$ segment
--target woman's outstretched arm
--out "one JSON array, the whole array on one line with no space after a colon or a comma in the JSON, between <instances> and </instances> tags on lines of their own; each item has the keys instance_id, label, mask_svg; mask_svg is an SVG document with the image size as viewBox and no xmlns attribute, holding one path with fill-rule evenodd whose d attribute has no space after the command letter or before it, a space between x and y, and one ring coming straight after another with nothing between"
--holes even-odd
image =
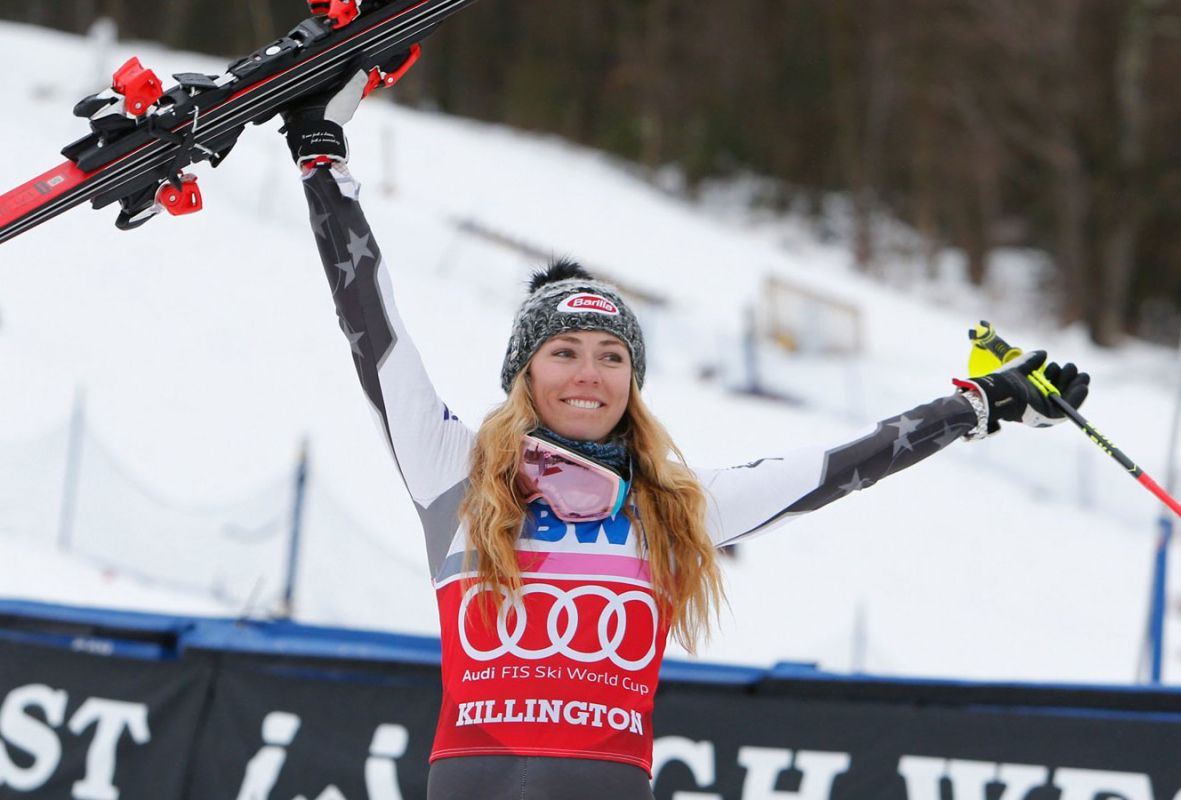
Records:
<instances>
[{"instance_id":1,"label":"woman's outstretched arm","mask_svg":"<svg viewBox=\"0 0 1181 800\"><path fill-rule=\"evenodd\" d=\"M872 430L849 442L830 447L801 448L778 457L760 459L744 465L718 470L698 470L698 475L709 499L708 524L716 544L723 545L760 534L785 523L794 517L815 510L860 489L867 488L883 478L927 458L977 428L980 417L963 394L941 398L877 423Z\"/></svg>"}]
</instances>

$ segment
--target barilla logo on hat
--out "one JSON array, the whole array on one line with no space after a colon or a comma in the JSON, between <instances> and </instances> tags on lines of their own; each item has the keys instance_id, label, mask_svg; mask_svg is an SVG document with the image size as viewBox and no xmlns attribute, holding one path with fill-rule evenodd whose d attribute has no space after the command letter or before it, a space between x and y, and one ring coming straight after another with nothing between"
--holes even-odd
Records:
<instances>
[{"instance_id":1,"label":"barilla logo on hat","mask_svg":"<svg viewBox=\"0 0 1181 800\"><path fill-rule=\"evenodd\" d=\"M599 295L588 293L578 293L564 299L557 307L557 311L563 313L574 313L589 312L610 315L620 315L618 307L609 300Z\"/></svg>"}]
</instances>

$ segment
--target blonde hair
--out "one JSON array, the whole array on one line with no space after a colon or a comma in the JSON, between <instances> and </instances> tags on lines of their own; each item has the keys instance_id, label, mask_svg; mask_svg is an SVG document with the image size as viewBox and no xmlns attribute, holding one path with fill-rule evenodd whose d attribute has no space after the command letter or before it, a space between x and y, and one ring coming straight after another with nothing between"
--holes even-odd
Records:
<instances>
[{"instance_id":1,"label":"blonde hair","mask_svg":"<svg viewBox=\"0 0 1181 800\"><path fill-rule=\"evenodd\" d=\"M624 438L632 459L630 502L625 511L645 551L662 616L677 643L692 653L698 641L709 637L712 618L716 618L724 595L715 549L705 527L706 500L704 491L665 428L643 403L634 375L628 405L618 431ZM469 488L460 508L460 517L466 524L469 543L477 558L477 583L506 586L512 594L521 588L521 574L515 547L525 515L525 506L515 490L522 436L540 425L525 369L514 378L506 401L487 416L477 433L472 456ZM501 604L506 600L504 593L488 593L497 596Z\"/></svg>"}]
</instances>

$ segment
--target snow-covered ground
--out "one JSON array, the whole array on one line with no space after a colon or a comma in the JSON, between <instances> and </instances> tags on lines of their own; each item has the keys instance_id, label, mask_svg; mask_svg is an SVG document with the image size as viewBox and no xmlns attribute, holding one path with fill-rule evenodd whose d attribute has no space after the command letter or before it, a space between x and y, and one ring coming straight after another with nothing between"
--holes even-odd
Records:
<instances>
[{"instance_id":1,"label":"snow-covered ground","mask_svg":"<svg viewBox=\"0 0 1181 800\"><path fill-rule=\"evenodd\" d=\"M417 520L358 389L306 221L304 196L273 124L246 132L224 168L199 167L207 210L190 218L156 220L132 234L114 230L114 210L76 210L4 245L0 252L0 596L197 613L260 613L272 608L281 585L296 452L306 436L311 462L295 616L309 622L430 633L438 630ZM952 282L900 290L872 282L850 270L847 249L815 238L797 219L744 223L736 213L718 217L657 191L608 157L541 137L371 101L350 128L354 172L366 185L363 202L392 270L402 309L441 395L473 426L500 398L498 372L511 320L534 260L460 228L464 220L552 253L571 255L627 285L668 297L667 307L642 307L651 362L646 395L693 464L737 464L807 443L843 442L868 424L949 391L949 377L965 370L967 325L990 318L1012 342L1046 347L1058 359L1079 361L1095 378L1086 413L1160 479L1178 375L1176 354L1134 342L1115 352L1096 351L1080 333L1026 326L1020 297L999 303ZM763 664L787 659L890 675L1128 683L1134 680L1143 640L1158 503L1066 424L1047 432L1012 428L982 445L957 444L931 461L746 545L727 566L729 609L702 659ZM57 150L86 131L68 110L132 53L160 73L222 70L223 62L134 43L97 58L81 39L27 27L0 25L1 106L0 152L0 187L14 186L61 160ZM763 354L763 377L804 402L790 406L735 394L744 316L772 273L855 305L864 318L866 351L851 360ZM78 388L84 390L85 432L68 556L58 552L69 420ZM1181 679L1179 623L1170 620L1167 674Z\"/></svg>"}]
</instances>

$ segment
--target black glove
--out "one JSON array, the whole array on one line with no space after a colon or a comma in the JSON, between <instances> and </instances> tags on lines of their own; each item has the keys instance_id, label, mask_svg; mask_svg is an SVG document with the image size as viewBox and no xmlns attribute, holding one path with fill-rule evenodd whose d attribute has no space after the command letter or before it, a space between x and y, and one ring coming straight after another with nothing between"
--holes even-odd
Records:
<instances>
[{"instance_id":1,"label":"black glove","mask_svg":"<svg viewBox=\"0 0 1181 800\"><path fill-rule=\"evenodd\" d=\"M330 92L301 99L297 105L284 110L282 114L287 142L294 161L302 167L324 164L346 164L348 160L348 146L343 126L352 119L369 83L367 72L358 71L340 88Z\"/></svg>"},{"instance_id":2,"label":"black glove","mask_svg":"<svg viewBox=\"0 0 1181 800\"><path fill-rule=\"evenodd\" d=\"M406 51L393 55L387 63L370 71L358 70L339 88L303 98L281 112L288 145L294 161L302 167L348 163L349 150L343 128L352 119L361 100L378 87L394 85L418 59L421 49L416 43Z\"/></svg>"},{"instance_id":3,"label":"black glove","mask_svg":"<svg viewBox=\"0 0 1181 800\"><path fill-rule=\"evenodd\" d=\"M1032 351L1023 355L991 373L969 380L956 379L954 383L964 391L977 391L986 402L988 414L987 433L996 433L1001 420L1021 423L1039 428L1058 424L1065 419L1064 412L1029 377L1045 363L1047 355L1045 351ZM1079 372L1072 362L1062 366L1051 362L1044 370L1045 378L1055 387L1070 406L1079 408L1089 392L1089 374Z\"/></svg>"}]
</instances>

